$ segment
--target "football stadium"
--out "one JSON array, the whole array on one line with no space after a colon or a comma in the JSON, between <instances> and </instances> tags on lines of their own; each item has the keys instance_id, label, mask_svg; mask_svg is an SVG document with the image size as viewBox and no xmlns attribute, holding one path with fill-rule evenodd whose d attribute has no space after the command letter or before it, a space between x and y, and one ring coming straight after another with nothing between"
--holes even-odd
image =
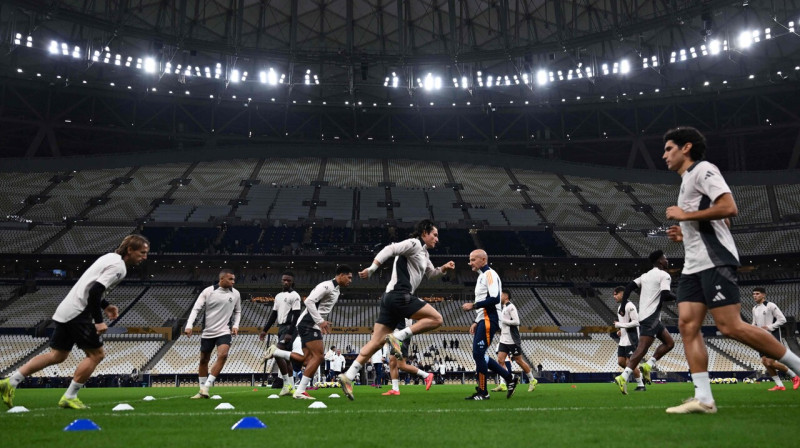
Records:
<instances>
[{"instance_id":1,"label":"football stadium","mask_svg":"<svg viewBox=\"0 0 800 448\"><path fill-rule=\"evenodd\" d=\"M0 2L0 430L1 446L267 446L494 446L610 446L626 443L682 447L789 446L800 442L800 332L800 1L491 0L333 0L9 1Z\"/></svg>"}]
</instances>

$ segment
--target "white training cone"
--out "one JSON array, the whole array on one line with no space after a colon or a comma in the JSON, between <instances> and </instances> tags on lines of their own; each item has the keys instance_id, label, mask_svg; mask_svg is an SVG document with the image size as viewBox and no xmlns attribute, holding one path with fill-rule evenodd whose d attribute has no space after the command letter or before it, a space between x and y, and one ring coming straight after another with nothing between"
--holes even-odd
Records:
<instances>
[{"instance_id":1,"label":"white training cone","mask_svg":"<svg viewBox=\"0 0 800 448\"><path fill-rule=\"evenodd\" d=\"M327 408L327 407L323 402L319 401L315 401L315 402L311 404L308 408Z\"/></svg>"},{"instance_id":2,"label":"white training cone","mask_svg":"<svg viewBox=\"0 0 800 448\"><path fill-rule=\"evenodd\" d=\"M147 396L143 398L143 401L153 401L156 399L152 396Z\"/></svg>"},{"instance_id":3,"label":"white training cone","mask_svg":"<svg viewBox=\"0 0 800 448\"><path fill-rule=\"evenodd\" d=\"M340 395L339 395L335 393L329 395L329 398L341 398Z\"/></svg>"},{"instance_id":4,"label":"white training cone","mask_svg":"<svg viewBox=\"0 0 800 448\"><path fill-rule=\"evenodd\" d=\"M220 400L223 398L219 395L213 395L215 396L211 396L210 399L216 400Z\"/></svg>"},{"instance_id":5,"label":"white training cone","mask_svg":"<svg viewBox=\"0 0 800 448\"><path fill-rule=\"evenodd\" d=\"M127 411L134 410L134 408L130 405L125 403L121 403L116 406L111 410L114 411Z\"/></svg>"},{"instance_id":6,"label":"white training cone","mask_svg":"<svg viewBox=\"0 0 800 448\"><path fill-rule=\"evenodd\" d=\"M267 397L269 399L278 399L280 398L279 395L275 394L272 394Z\"/></svg>"},{"instance_id":7,"label":"white training cone","mask_svg":"<svg viewBox=\"0 0 800 448\"><path fill-rule=\"evenodd\" d=\"M18 413L29 412L29 410L23 406L15 406L13 407L6 412L10 413Z\"/></svg>"},{"instance_id":8,"label":"white training cone","mask_svg":"<svg viewBox=\"0 0 800 448\"><path fill-rule=\"evenodd\" d=\"M221 403L214 409L217 410L228 410L235 409L234 406L229 403Z\"/></svg>"}]
</instances>

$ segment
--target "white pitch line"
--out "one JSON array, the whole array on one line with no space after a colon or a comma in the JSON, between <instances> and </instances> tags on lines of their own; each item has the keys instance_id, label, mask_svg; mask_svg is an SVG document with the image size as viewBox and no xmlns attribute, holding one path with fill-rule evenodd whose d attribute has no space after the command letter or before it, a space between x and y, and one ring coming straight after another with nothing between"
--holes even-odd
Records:
<instances>
[{"instance_id":1,"label":"white pitch line","mask_svg":"<svg viewBox=\"0 0 800 448\"><path fill-rule=\"evenodd\" d=\"M637 410L646 410L665 409L664 406L649 405L651 406L626 406L586 407L533 407L473 409L467 408L448 408L421 410L417 409L359 409L329 408L324 412L340 414L386 414L411 413L418 414L465 413L526 412L571 412ZM301 410L258 410L244 411L238 410L224 411L212 412L128 412L124 413L112 412L93 413L90 411L86 412L86 416L140 417L174 417L197 416L246 415L289 415L304 414L315 411ZM800 404L773 404L769 405L741 405L720 407L721 410L730 409L786 408L799 408ZM31 413L27 414L18 414L19 417L41 417L50 415L42 413Z\"/></svg>"}]
</instances>

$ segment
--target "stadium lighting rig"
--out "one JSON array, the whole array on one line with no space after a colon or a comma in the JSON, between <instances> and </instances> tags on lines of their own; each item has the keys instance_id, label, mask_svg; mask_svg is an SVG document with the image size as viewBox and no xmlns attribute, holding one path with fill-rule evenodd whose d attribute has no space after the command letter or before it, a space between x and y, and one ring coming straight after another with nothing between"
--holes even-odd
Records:
<instances>
[{"instance_id":1,"label":"stadium lighting rig","mask_svg":"<svg viewBox=\"0 0 800 448\"><path fill-rule=\"evenodd\" d=\"M410 87L425 92L433 92L448 88L463 90L472 88L483 89L506 89L523 85L532 88L545 88L549 85L562 82L573 82L597 77L620 76L634 76L640 70L656 69L669 64L680 64L690 60L712 57L731 51L752 53L759 43L785 36L795 36L796 21L792 20L774 30L770 28L749 28L733 34L730 42L726 39L710 39L708 35L704 35L704 40L696 45L679 48L664 54L638 55L636 59L624 58L614 61L579 62L570 67L542 67L510 73L487 73L481 68L467 75L452 75L452 86L445 86L442 77L430 71L417 77ZM34 44L41 42L47 55L54 58L68 58L77 62L89 60L95 63L112 65L131 70L141 70L145 75L180 76L187 81L195 78L219 80L227 83L238 84L248 82L249 71L244 68L218 62L206 65L173 63L152 55L140 57L118 53L107 46L95 49L57 40L37 40L31 35L16 32L13 36L13 46L38 49ZM256 83L272 87L288 83L287 75L274 67L267 67L262 70L253 70ZM306 68L294 83L312 86L321 85L319 75ZM400 77L393 71L385 76L383 86L389 88L400 88ZM17 73L25 73L20 67Z\"/></svg>"}]
</instances>

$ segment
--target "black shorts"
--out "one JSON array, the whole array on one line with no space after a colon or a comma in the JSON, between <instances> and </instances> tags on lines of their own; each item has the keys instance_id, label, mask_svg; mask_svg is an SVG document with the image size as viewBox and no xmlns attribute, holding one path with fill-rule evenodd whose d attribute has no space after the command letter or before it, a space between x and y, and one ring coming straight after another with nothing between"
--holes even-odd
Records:
<instances>
[{"instance_id":1,"label":"black shorts","mask_svg":"<svg viewBox=\"0 0 800 448\"><path fill-rule=\"evenodd\" d=\"M523 355L519 345L515 344L505 344L501 342L498 347L498 352L504 352L508 354L513 358Z\"/></svg>"},{"instance_id":2,"label":"black shorts","mask_svg":"<svg viewBox=\"0 0 800 448\"><path fill-rule=\"evenodd\" d=\"M426 302L419 298L408 293L389 292L382 295L379 316L376 322L394 329L403 319L412 317L415 313L426 305Z\"/></svg>"},{"instance_id":3,"label":"black shorts","mask_svg":"<svg viewBox=\"0 0 800 448\"><path fill-rule=\"evenodd\" d=\"M682 274L679 280L677 302L692 302L703 303L710 309L740 303L740 293L737 280L735 266L721 266L708 269L692 274Z\"/></svg>"},{"instance_id":4,"label":"black shorts","mask_svg":"<svg viewBox=\"0 0 800 448\"><path fill-rule=\"evenodd\" d=\"M322 335L321 330L312 327L306 326L297 326L298 335L301 340L301 345L304 346L309 342L318 340L322 341Z\"/></svg>"},{"instance_id":5,"label":"black shorts","mask_svg":"<svg viewBox=\"0 0 800 448\"><path fill-rule=\"evenodd\" d=\"M103 344L102 336L98 334L94 323L70 321L66 323L55 322L55 330L52 335L50 341L49 346L54 349L64 351L71 351L73 347L76 343L81 350L102 348Z\"/></svg>"},{"instance_id":6,"label":"black shorts","mask_svg":"<svg viewBox=\"0 0 800 448\"><path fill-rule=\"evenodd\" d=\"M634 352L637 346L633 345L629 345L631 346L618 346L618 357L626 358L630 358Z\"/></svg>"},{"instance_id":7,"label":"black shorts","mask_svg":"<svg viewBox=\"0 0 800 448\"><path fill-rule=\"evenodd\" d=\"M645 336L653 337L654 338L661 334L665 329L663 325L660 320L660 312L656 312L656 313L640 321L639 334L640 337ZM638 346L638 340L637 343Z\"/></svg>"},{"instance_id":8,"label":"black shorts","mask_svg":"<svg viewBox=\"0 0 800 448\"><path fill-rule=\"evenodd\" d=\"M278 327L278 331L277 336L278 343L284 343L290 345L295 335L295 326L290 324L283 324ZM286 341L288 336L288 342Z\"/></svg>"},{"instance_id":9,"label":"black shorts","mask_svg":"<svg viewBox=\"0 0 800 448\"><path fill-rule=\"evenodd\" d=\"M228 334L213 338L201 338L201 347L200 349L201 353L211 353L215 347L222 345L231 345L232 338L230 334Z\"/></svg>"},{"instance_id":10,"label":"black shorts","mask_svg":"<svg viewBox=\"0 0 800 448\"><path fill-rule=\"evenodd\" d=\"M780 334L780 330L776 330L772 332L769 333L772 334L779 342L781 341ZM759 356L764 357L771 358L770 355L764 354L766 353L759 352Z\"/></svg>"}]
</instances>

